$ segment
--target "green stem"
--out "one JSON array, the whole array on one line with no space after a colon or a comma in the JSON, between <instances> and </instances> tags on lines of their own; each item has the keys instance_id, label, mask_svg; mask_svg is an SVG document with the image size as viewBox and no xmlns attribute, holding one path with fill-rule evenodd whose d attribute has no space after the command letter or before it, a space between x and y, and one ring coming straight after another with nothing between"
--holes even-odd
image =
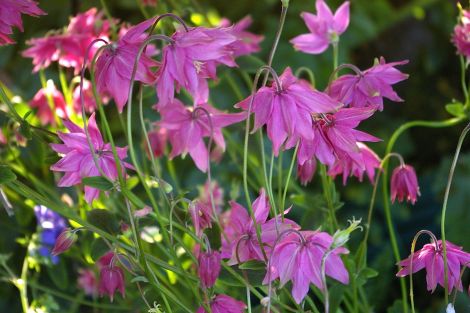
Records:
<instances>
[{"instance_id":1,"label":"green stem","mask_svg":"<svg viewBox=\"0 0 470 313\"><path fill-rule=\"evenodd\" d=\"M285 202L286 200L287 192L289 187L290 181L295 163L297 154L298 153L299 143L300 142L298 142L295 147L295 149L292 158L289 168L288 174L286 179L286 183L284 189L281 205L282 219L284 219Z\"/></svg>"},{"instance_id":2,"label":"green stem","mask_svg":"<svg viewBox=\"0 0 470 313\"><path fill-rule=\"evenodd\" d=\"M67 106L71 106L72 104L72 94L70 91L67 81L66 73L64 71L61 66L58 66L59 72L59 79L61 84L61 88L64 95Z\"/></svg>"},{"instance_id":3,"label":"green stem","mask_svg":"<svg viewBox=\"0 0 470 313\"><path fill-rule=\"evenodd\" d=\"M450 190L455 170L458 160L461 148L464 140L467 134L470 129L470 123L464 129L461 134L458 142L454 157L449 174L443 202L441 220L441 233L442 245L444 257L444 276L445 298L445 303L448 304L448 269L447 248L445 232L445 224L447 207Z\"/></svg>"},{"instance_id":4,"label":"green stem","mask_svg":"<svg viewBox=\"0 0 470 313\"><path fill-rule=\"evenodd\" d=\"M466 71L465 58L462 56L460 56L461 73L461 77L462 91L464 93L465 101L465 108L468 108L470 105L468 88L466 82Z\"/></svg>"},{"instance_id":5,"label":"green stem","mask_svg":"<svg viewBox=\"0 0 470 313\"><path fill-rule=\"evenodd\" d=\"M326 167L324 164L320 164L320 173L322 185L323 192L329 214L330 222L330 232L333 233L335 229L339 228L338 227L338 223L336 219L334 203L332 198L331 191L331 182L330 178L327 173Z\"/></svg>"}]
</instances>

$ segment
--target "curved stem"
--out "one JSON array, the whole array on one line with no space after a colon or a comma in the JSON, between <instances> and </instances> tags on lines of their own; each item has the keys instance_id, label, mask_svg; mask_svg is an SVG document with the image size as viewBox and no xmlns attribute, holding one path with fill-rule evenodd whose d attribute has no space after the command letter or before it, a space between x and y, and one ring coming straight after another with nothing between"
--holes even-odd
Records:
<instances>
[{"instance_id":1,"label":"curved stem","mask_svg":"<svg viewBox=\"0 0 470 313\"><path fill-rule=\"evenodd\" d=\"M303 66L301 67L299 67L295 72L295 76L299 78L302 76L302 73L306 73L313 88L315 88L315 82L316 84L315 76L312 70L307 67Z\"/></svg>"},{"instance_id":2,"label":"curved stem","mask_svg":"<svg viewBox=\"0 0 470 313\"><path fill-rule=\"evenodd\" d=\"M163 18L170 17L174 19L180 23L184 28L187 33L189 30L188 26L187 25L182 18L172 13L166 13L157 17L150 30L149 36L152 35L157 25Z\"/></svg>"},{"instance_id":3,"label":"curved stem","mask_svg":"<svg viewBox=\"0 0 470 313\"><path fill-rule=\"evenodd\" d=\"M454 173L458 160L461 148L464 140L466 136L470 129L470 123L464 129L461 134L458 142L454 157L449 174L446 188L443 202L441 220L441 231L442 245L444 257L444 276L445 298L445 303L448 304L448 263L446 246L445 227L446 214L449 195Z\"/></svg>"}]
</instances>

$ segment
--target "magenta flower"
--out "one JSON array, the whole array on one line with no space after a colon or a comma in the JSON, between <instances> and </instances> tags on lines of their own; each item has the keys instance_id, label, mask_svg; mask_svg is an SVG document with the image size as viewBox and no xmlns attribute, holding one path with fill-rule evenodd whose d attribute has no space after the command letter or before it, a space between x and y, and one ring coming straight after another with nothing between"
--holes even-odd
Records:
<instances>
[{"instance_id":1,"label":"magenta flower","mask_svg":"<svg viewBox=\"0 0 470 313\"><path fill-rule=\"evenodd\" d=\"M94 162L92 153L89 147L84 130L70 121L64 120L64 124L69 131L69 133L58 132L59 137L63 142L63 144L50 144L53 150L63 155L62 159L50 167L51 170L56 171L65 172L65 174L58 183L58 186L65 187L80 184L84 177L100 176L100 173ZM114 180L118 179L118 171L115 163L110 144L105 144L96 123L94 114L92 114L88 122L88 129L93 146L98 159L98 164L109 179ZM85 185L85 198L88 203L92 203L93 200L99 196L100 190ZM127 152L127 148L116 147L119 159L120 157L122 169L124 175L124 168L134 168L130 165L122 160L126 158Z\"/></svg>"},{"instance_id":2,"label":"magenta flower","mask_svg":"<svg viewBox=\"0 0 470 313\"><path fill-rule=\"evenodd\" d=\"M354 176L358 178L360 182L362 182L364 173L366 173L371 183L374 184L375 170L380 167L381 161L377 154L364 144L361 142L357 142L357 146L362 157L362 163L358 163L354 160L346 155L345 158L337 159L333 166L329 168L328 174L334 178L338 175L343 174L343 184L346 185L347 180L349 176Z\"/></svg>"},{"instance_id":3,"label":"magenta flower","mask_svg":"<svg viewBox=\"0 0 470 313\"><path fill-rule=\"evenodd\" d=\"M83 85L83 91L82 89L84 101L85 111L90 113L94 112L97 107L95 99L93 93L92 86L90 81L84 78ZM80 94L80 86L78 85L73 91L72 99L74 111L81 115L81 111L82 113ZM105 103L109 100L104 96L101 100Z\"/></svg>"},{"instance_id":4,"label":"magenta flower","mask_svg":"<svg viewBox=\"0 0 470 313\"><path fill-rule=\"evenodd\" d=\"M333 15L330 9L323 0L317 0L316 5L317 15L303 11L301 15L303 18L310 33L300 35L292 39L291 42L296 50L311 54L319 54L323 52L328 48L329 44L334 44L338 42L340 36L347 28L349 24L349 1L343 3Z\"/></svg>"},{"instance_id":5,"label":"magenta flower","mask_svg":"<svg viewBox=\"0 0 470 313\"><path fill-rule=\"evenodd\" d=\"M264 260L263 254L257 236L255 226L246 209L236 202L230 201L231 210L227 212L223 222L224 226L224 231L228 241L222 235L222 258L230 258L228 264L232 265L245 262L249 260ZM265 189L261 189L259 197L252 204L255 219L261 230L261 242L268 257L279 233L290 228L297 229L301 228L296 223L286 218L282 221L280 217L274 218L267 221L270 209L269 200L265 193ZM276 228L276 222L278 227Z\"/></svg>"},{"instance_id":6,"label":"magenta flower","mask_svg":"<svg viewBox=\"0 0 470 313\"><path fill-rule=\"evenodd\" d=\"M86 295L93 296L97 296L98 294L98 284L94 271L90 269L80 269L78 270L79 276L77 282L79 288L83 290Z\"/></svg>"},{"instance_id":7,"label":"magenta flower","mask_svg":"<svg viewBox=\"0 0 470 313\"><path fill-rule=\"evenodd\" d=\"M224 191L216 181L211 181L212 185L212 192L214 203L215 206L217 211L221 211L222 210L222 206L224 202ZM205 184L201 187L201 186L198 187L199 195L198 200L202 203L206 204L211 207L210 191L209 186L209 180L207 180Z\"/></svg>"},{"instance_id":8,"label":"magenta flower","mask_svg":"<svg viewBox=\"0 0 470 313\"><path fill-rule=\"evenodd\" d=\"M455 26L453 35L452 36L452 41L457 49L457 53L468 58L470 57L470 38L468 34L470 33L470 12L467 10L462 10L460 19L459 23Z\"/></svg>"},{"instance_id":9,"label":"magenta flower","mask_svg":"<svg viewBox=\"0 0 470 313\"><path fill-rule=\"evenodd\" d=\"M328 234L324 232L312 231L301 231L302 238L297 234L292 233L287 235L281 239L274 249L269 264L269 269L266 275L263 283L267 284L279 277L281 286L285 285L289 280L292 281L292 296L297 303L301 302L308 292L310 283L312 283L320 289L323 289L323 283L321 275L321 263L325 254L330 248L333 242L333 238ZM342 247L334 249L325 260L325 271L328 276L344 284L349 284L349 279L348 272L340 256L342 254L347 254L348 250Z\"/></svg>"},{"instance_id":10,"label":"magenta flower","mask_svg":"<svg viewBox=\"0 0 470 313\"><path fill-rule=\"evenodd\" d=\"M403 101L392 88L393 85L408 78L409 75L400 72L395 66L407 64L407 60L398 62L386 63L384 58L381 57L379 63L366 70L355 75L344 75L332 82L328 89L330 96L349 107L369 107L381 111L383 110L383 98L398 102Z\"/></svg>"},{"instance_id":11,"label":"magenta flower","mask_svg":"<svg viewBox=\"0 0 470 313\"><path fill-rule=\"evenodd\" d=\"M374 110L365 108L343 108L334 113L314 116L313 131L314 135L312 140L301 139L298 154L298 164L302 164L315 156L321 163L331 166L338 160L350 159L363 169L364 167L364 160L360 150L357 144L358 141L370 141L375 142L381 140L364 132L355 129L361 121L370 117L374 112Z\"/></svg>"},{"instance_id":12,"label":"magenta flower","mask_svg":"<svg viewBox=\"0 0 470 313\"><path fill-rule=\"evenodd\" d=\"M302 185L306 185L312 180L316 170L317 164L317 162L315 158L313 158L306 161L302 164L297 164L297 175Z\"/></svg>"},{"instance_id":13,"label":"magenta flower","mask_svg":"<svg viewBox=\"0 0 470 313\"><path fill-rule=\"evenodd\" d=\"M438 239L437 243L425 244L422 249L414 253L412 257L410 256L398 263L402 267L396 275L399 277L410 275L410 267L412 262L412 272L415 273L425 268L426 270L426 279L428 291L434 292L438 284L443 287L445 286L444 277L444 260L442 246L442 241ZM470 254L466 252L460 247L446 241L446 248L448 267L448 290L450 295L454 287L455 288L462 292L462 284L460 274L461 266L468 266L468 262L470 262Z\"/></svg>"},{"instance_id":14,"label":"magenta flower","mask_svg":"<svg viewBox=\"0 0 470 313\"><path fill-rule=\"evenodd\" d=\"M198 275L200 279L203 288L211 288L215 283L219 275L221 268L221 256L220 252L216 251L212 251L208 252L203 252L199 254L198 259Z\"/></svg>"},{"instance_id":15,"label":"magenta flower","mask_svg":"<svg viewBox=\"0 0 470 313\"><path fill-rule=\"evenodd\" d=\"M417 178L415 171L413 167L409 165L403 164L394 169L391 179L391 200L393 204L397 197L399 202L403 202L405 200L414 204L416 201L418 196L420 196L420 191Z\"/></svg>"},{"instance_id":16,"label":"magenta flower","mask_svg":"<svg viewBox=\"0 0 470 313\"><path fill-rule=\"evenodd\" d=\"M36 17L47 14L39 8L36 1L28 0L2 0L0 3L0 46L15 43L9 36L13 34L13 27L17 27L21 31L23 31L23 26L21 18L21 14L25 14Z\"/></svg>"},{"instance_id":17,"label":"magenta flower","mask_svg":"<svg viewBox=\"0 0 470 313\"><path fill-rule=\"evenodd\" d=\"M163 128L156 126L155 128L148 133L148 137L152 151L153 155L158 158L164 155L167 144L168 138L168 131L164 128ZM146 142L145 145L148 154L148 148ZM150 159L150 154L149 157Z\"/></svg>"},{"instance_id":18,"label":"magenta flower","mask_svg":"<svg viewBox=\"0 0 470 313\"><path fill-rule=\"evenodd\" d=\"M200 201L194 201L188 208L192 221L193 225L195 229L195 233L198 237L202 235L204 229L212 227L213 212L212 208L210 204L203 203Z\"/></svg>"},{"instance_id":19,"label":"magenta flower","mask_svg":"<svg viewBox=\"0 0 470 313\"><path fill-rule=\"evenodd\" d=\"M292 73L291 68L287 68L279 78L282 90L278 92L277 87L274 83L269 87L262 87L256 92L251 111L255 114L254 131L263 125L267 125L267 134L273 145L273 150L277 156L284 142L288 148L294 146L299 138L307 140L313 140L312 123L312 114L318 114L331 112L341 105L324 93L314 90L307 84L297 79ZM235 105L235 106L248 111L251 98L251 96Z\"/></svg>"},{"instance_id":20,"label":"magenta flower","mask_svg":"<svg viewBox=\"0 0 470 313\"><path fill-rule=\"evenodd\" d=\"M54 257L66 251L77 241L78 237L78 236L75 231L74 231L69 228L65 228L60 234L57 238L54 245L53 249L51 253Z\"/></svg>"},{"instance_id":21,"label":"magenta flower","mask_svg":"<svg viewBox=\"0 0 470 313\"><path fill-rule=\"evenodd\" d=\"M211 311L214 313L243 313L247 307L243 302L234 299L226 295L221 294L216 296L215 298L211 300L210 304ZM197 313L207 313L203 306L200 306L196 312Z\"/></svg>"},{"instance_id":22,"label":"magenta flower","mask_svg":"<svg viewBox=\"0 0 470 313\"><path fill-rule=\"evenodd\" d=\"M121 293L122 297L125 297L125 288L124 275L123 271L119 266L112 264L108 265L110 266L105 266L100 270L99 293L101 297L106 293L109 297L111 302L113 302L114 295L116 290L117 290Z\"/></svg>"},{"instance_id":23,"label":"magenta flower","mask_svg":"<svg viewBox=\"0 0 470 313\"><path fill-rule=\"evenodd\" d=\"M226 28L211 28L197 27L189 29L189 31L179 30L172 35L174 42L169 44L164 47L162 53L163 55L162 64L158 74L157 87L157 92L159 100L159 107L165 107L168 103L173 103L175 88L178 92L181 87L186 89L194 99L194 104L205 103L208 101L208 91L207 78L216 79L216 69L217 65L222 64L231 67L237 66L233 58L233 51L232 46L237 40L230 29Z\"/></svg>"},{"instance_id":24,"label":"magenta flower","mask_svg":"<svg viewBox=\"0 0 470 313\"><path fill-rule=\"evenodd\" d=\"M211 137L211 123L212 125L212 135L214 143L225 151L225 142L222 132L222 128L241 121L245 118L246 114L242 113L228 114L230 113L223 113L212 107L208 104L200 104L199 106L207 111L210 116L210 122L206 113L201 109L197 110L191 107L185 107L179 100L175 99L170 105L160 110L161 116L161 120L156 124L160 127L167 129L169 140L172 146L172 150L170 154L170 159L176 156L189 154L199 169L204 172L207 170L209 153L205 144L203 138Z\"/></svg>"},{"instance_id":25,"label":"magenta flower","mask_svg":"<svg viewBox=\"0 0 470 313\"><path fill-rule=\"evenodd\" d=\"M264 38L264 36L251 33L246 30L250 27L253 21L251 16L246 16L231 27L231 33L238 39L231 46L234 56L236 57L244 55L248 55L260 51L260 43ZM230 27L231 23L229 20L225 18L221 20L220 25L222 27Z\"/></svg>"},{"instance_id":26,"label":"magenta flower","mask_svg":"<svg viewBox=\"0 0 470 313\"><path fill-rule=\"evenodd\" d=\"M56 126L56 118L67 118L69 114L67 108L64 97L60 91L56 88L52 80L48 80L46 88L41 88L35 95L28 105L33 108L37 108L37 115L42 125L49 125ZM48 97L52 102L50 105Z\"/></svg>"},{"instance_id":27,"label":"magenta flower","mask_svg":"<svg viewBox=\"0 0 470 313\"><path fill-rule=\"evenodd\" d=\"M96 78L98 92L103 95L108 95L114 99L120 113L127 102L133 68L138 52L146 37L142 36L145 32L153 23L155 19L149 19L129 29L117 42L107 46L98 58L96 65L95 80ZM159 63L143 53L138 62L135 80L147 84L152 84L155 80L155 75L152 71Z\"/></svg>"}]
</instances>

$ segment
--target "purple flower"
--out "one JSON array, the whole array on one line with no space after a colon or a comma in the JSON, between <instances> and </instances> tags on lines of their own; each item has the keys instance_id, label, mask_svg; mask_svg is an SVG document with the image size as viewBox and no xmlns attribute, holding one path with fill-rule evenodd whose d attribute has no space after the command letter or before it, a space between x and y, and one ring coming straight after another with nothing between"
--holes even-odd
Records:
<instances>
[{"instance_id":1,"label":"purple flower","mask_svg":"<svg viewBox=\"0 0 470 313\"><path fill-rule=\"evenodd\" d=\"M15 43L9 36L13 33L13 27L17 27L21 31L23 31L23 26L21 18L21 14L25 14L36 17L42 15L47 14L39 8L36 1L28 0L2 0L0 3L0 46Z\"/></svg>"},{"instance_id":2,"label":"purple flower","mask_svg":"<svg viewBox=\"0 0 470 313\"><path fill-rule=\"evenodd\" d=\"M297 234L292 233L285 236L276 246L273 251L269 264L269 268L263 283L267 284L279 277L281 286L285 285L289 280L292 281L292 296L297 303L301 302L308 292L310 283L312 283L320 289L323 289L323 283L321 275L321 263L325 254L330 248L333 242L333 238L328 234L324 232L312 231L301 231L303 239ZM349 284L349 275L339 255L349 253L345 248L340 247L335 249L326 259L325 268L326 274L344 284Z\"/></svg>"},{"instance_id":3,"label":"purple flower","mask_svg":"<svg viewBox=\"0 0 470 313\"><path fill-rule=\"evenodd\" d=\"M70 228L65 228L60 234L57 238L53 249L51 253L54 257L66 251L75 243L78 238L76 231L71 230Z\"/></svg>"},{"instance_id":4,"label":"purple flower","mask_svg":"<svg viewBox=\"0 0 470 313\"><path fill-rule=\"evenodd\" d=\"M251 16L246 16L231 27L231 33L238 39L230 46L233 51L233 55L236 57L244 55L248 55L260 51L260 43L265 37L261 35L257 35L247 31L246 29L250 27L253 21ZM220 27L228 27L232 24L229 20L225 18L221 20Z\"/></svg>"},{"instance_id":5,"label":"purple flower","mask_svg":"<svg viewBox=\"0 0 470 313\"><path fill-rule=\"evenodd\" d=\"M246 310L246 305L242 302L234 299L226 295L221 294L216 296L215 298L211 300L210 304L211 311L214 313L242 313ZM202 305L195 313L207 313L207 312Z\"/></svg>"},{"instance_id":6,"label":"purple flower","mask_svg":"<svg viewBox=\"0 0 470 313\"><path fill-rule=\"evenodd\" d=\"M221 268L221 256L220 252L216 251L211 251L209 252L201 252L198 257L198 275L200 279L203 288L211 288L215 283L219 275Z\"/></svg>"},{"instance_id":7,"label":"purple flower","mask_svg":"<svg viewBox=\"0 0 470 313\"><path fill-rule=\"evenodd\" d=\"M408 78L408 75L399 71L395 66L407 64L407 60L398 62L386 63L384 58L381 57L379 63L364 71L359 74L353 75L350 74L342 76L332 82L328 89L331 97L350 107L369 107L381 111L383 110L383 98L398 102L403 101L392 88L393 85Z\"/></svg>"},{"instance_id":8,"label":"purple flower","mask_svg":"<svg viewBox=\"0 0 470 313\"><path fill-rule=\"evenodd\" d=\"M152 151L154 157L159 158L157 157L162 157L165 152L166 146L167 146L168 136L168 131L164 128L156 126L148 133L148 137ZM145 142L145 146L148 154L148 147L146 143ZM149 157L150 159L150 154Z\"/></svg>"},{"instance_id":9,"label":"purple flower","mask_svg":"<svg viewBox=\"0 0 470 313\"><path fill-rule=\"evenodd\" d=\"M77 282L78 286L83 290L86 295L93 296L97 296L98 294L98 283L94 271L90 269L80 269L78 270L79 276Z\"/></svg>"},{"instance_id":10,"label":"purple flower","mask_svg":"<svg viewBox=\"0 0 470 313\"><path fill-rule=\"evenodd\" d=\"M145 32L153 23L155 19L149 19L131 28L115 43L108 45L100 55L96 63L96 70L95 75L98 92L103 95L108 95L114 99L118 108L121 113L127 101L132 73L136 57L146 37L144 36ZM158 62L150 58L147 54L143 53L138 61L135 80L147 84L151 84L155 81L156 77L151 68L157 68Z\"/></svg>"},{"instance_id":11,"label":"purple flower","mask_svg":"<svg viewBox=\"0 0 470 313\"><path fill-rule=\"evenodd\" d=\"M312 180L316 170L317 164L317 162L315 158L311 158L303 163L304 164L297 164L297 175L302 185L306 185Z\"/></svg>"},{"instance_id":12,"label":"purple flower","mask_svg":"<svg viewBox=\"0 0 470 313\"><path fill-rule=\"evenodd\" d=\"M452 36L452 41L457 49L457 53L468 58L470 57L470 35L469 37L470 29L470 12L467 10L462 10L460 19L458 24L455 26L453 35Z\"/></svg>"},{"instance_id":13,"label":"purple flower","mask_svg":"<svg viewBox=\"0 0 470 313\"><path fill-rule=\"evenodd\" d=\"M101 297L106 293L109 297L111 302L113 302L114 294L117 289L120 292L123 298L125 295L125 288L124 275L123 271L120 267L116 265L110 264L110 265L103 267L100 272L100 278L98 290Z\"/></svg>"},{"instance_id":14,"label":"purple flower","mask_svg":"<svg viewBox=\"0 0 470 313\"><path fill-rule=\"evenodd\" d=\"M223 64L230 67L237 66L233 59L234 55L231 45L235 43L237 39L229 28L211 28L197 27L189 29L189 31L179 30L172 35L174 42L165 46L162 52L163 56L162 63L158 73L157 88L157 92L159 100L159 106L164 107L169 104L173 103L175 88L178 92L181 87L186 89L194 99L194 104L205 103L208 101L208 91L207 78L216 79L216 65Z\"/></svg>"},{"instance_id":15,"label":"purple flower","mask_svg":"<svg viewBox=\"0 0 470 313\"><path fill-rule=\"evenodd\" d=\"M202 110L197 110L191 107L185 107L179 100L175 99L169 106L160 108L161 120L156 124L160 127L167 129L169 140L172 146L172 150L170 154L170 158L180 155L185 156L188 152L191 157L199 169L204 172L207 170L209 153L203 139L211 136L211 123L213 132L212 134L214 143L225 151L225 142L222 132L222 128L241 121L245 118L246 114L242 113L230 114L221 112L214 108L208 104L200 104L199 106L207 111L210 116L210 122L206 113Z\"/></svg>"},{"instance_id":16,"label":"purple flower","mask_svg":"<svg viewBox=\"0 0 470 313\"><path fill-rule=\"evenodd\" d=\"M65 187L80 184L84 177L100 176L100 173L94 162L92 153L88 144L85 132L84 130L70 121L64 120L63 123L69 131L69 133L58 132L59 137L63 142L63 144L50 144L53 150L63 155L62 159L50 167L51 170L56 171L65 172L65 174L58 183L58 186ZM98 162L103 171L109 179L114 180L118 178L118 172L113 155L110 144L105 144L96 123L94 112L89 119L88 124L88 129L92 143L98 158ZM93 200L99 196L100 190L85 185L85 198L88 203L92 203ZM118 156L121 161L122 167L133 168L131 165L122 160L126 158L127 152L127 148L116 147ZM124 168L122 168L123 172L124 175Z\"/></svg>"},{"instance_id":17,"label":"purple flower","mask_svg":"<svg viewBox=\"0 0 470 313\"><path fill-rule=\"evenodd\" d=\"M428 291L434 292L438 284L443 287L445 286L444 277L444 263L442 241L438 239L437 243L425 244L422 249L414 253L412 257L410 256L398 263L402 267L396 275L399 277L410 275L410 266L412 261L412 272L414 273L426 268L426 279ZM462 284L460 274L461 266L468 266L468 262L470 262L470 254L466 252L460 247L446 241L446 250L448 266L448 287L449 295L455 287L460 291L462 291Z\"/></svg>"},{"instance_id":18,"label":"purple flower","mask_svg":"<svg viewBox=\"0 0 470 313\"><path fill-rule=\"evenodd\" d=\"M230 203L231 209L226 214L224 221L224 231L228 240L223 235L222 239L222 258L231 258L227 263L231 265L245 262L249 260L264 260L262 251L257 236L255 226L246 209L236 202L232 201ZM290 228L297 229L301 228L296 223L286 218L282 221L280 217L267 220L270 209L269 200L265 193L265 189L261 189L259 197L252 204L255 219L261 230L261 239L265 251L268 257L279 233ZM276 221L279 225L276 231Z\"/></svg>"},{"instance_id":19,"label":"purple flower","mask_svg":"<svg viewBox=\"0 0 470 313\"><path fill-rule=\"evenodd\" d=\"M303 11L301 15L303 18L310 33L297 36L291 40L291 42L296 50L299 50L305 53L315 54L319 54L325 51L328 47L330 43L335 43L339 40L339 36L346 30L349 24L349 1L343 3L337 10L334 15L323 0L317 0L316 5L317 15Z\"/></svg>"},{"instance_id":20,"label":"purple flower","mask_svg":"<svg viewBox=\"0 0 470 313\"><path fill-rule=\"evenodd\" d=\"M391 197L392 203L398 198L399 203L405 200L414 204L416 201L418 196L420 196L420 192L417 177L415 171L413 167L409 165L403 164L394 169L391 179Z\"/></svg>"},{"instance_id":21,"label":"purple flower","mask_svg":"<svg viewBox=\"0 0 470 313\"><path fill-rule=\"evenodd\" d=\"M57 264L60 259L55 255L51 253L52 249L56 243L56 241L61 233L66 227L66 221L59 215L53 211L46 207L42 205L35 205L34 210L38 225L40 236L40 240L41 244L39 250L40 255L47 257L51 259L52 263Z\"/></svg>"},{"instance_id":22,"label":"purple flower","mask_svg":"<svg viewBox=\"0 0 470 313\"><path fill-rule=\"evenodd\" d=\"M273 150L277 156L284 142L288 148L294 146L299 138L307 140L313 140L312 123L312 114L317 114L331 112L341 105L324 93L314 90L305 82L297 79L292 73L291 68L287 68L279 78L282 90L277 90L277 86L273 83L270 87L262 87L256 92L252 107L252 111L255 115L254 132L263 125L267 125L267 134L273 145ZM235 105L235 106L248 111L251 98L251 96Z\"/></svg>"}]
</instances>

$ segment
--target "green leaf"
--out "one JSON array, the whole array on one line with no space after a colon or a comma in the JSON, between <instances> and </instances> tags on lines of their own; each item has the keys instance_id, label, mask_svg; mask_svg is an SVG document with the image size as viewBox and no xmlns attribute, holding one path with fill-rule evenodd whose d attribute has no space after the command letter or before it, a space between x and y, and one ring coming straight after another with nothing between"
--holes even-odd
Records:
<instances>
[{"instance_id":1,"label":"green leaf","mask_svg":"<svg viewBox=\"0 0 470 313\"><path fill-rule=\"evenodd\" d=\"M0 254L0 264L4 264L11 258L12 254Z\"/></svg>"},{"instance_id":2,"label":"green leaf","mask_svg":"<svg viewBox=\"0 0 470 313\"><path fill-rule=\"evenodd\" d=\"M242 56L237 58L237 63L241 69L251 74L256 73L259 68L265 65L266 64L262 60L257 57L250 55L245 55L247 56Z\"/></svg>"},{"instance_id":3,"label":"green leaf","mask_svg":"<svg viewBox=\"0 0 470 313\"><path fill-rule=\"evenodd\" d=\"M11 169L11 168L5 165L0 165L0 184L5 184L13 181L16 180L17 177Z\"/></svg>"},{"instance_id":4,"label":"green leaf","mask_svg":"<svg viewBox=\"0 0 470 313\"><path fill-rule=\"evenodd\" d=\"M112 189L114 187L112 183L105 178L101 176L96 176L92 177L86 177L82 179L82 183L85 185L104 191L108 191Z\"/></svg>"},{"instance_id":5,"label":"green leaf","mask_svg":"<svg viewBox=\"0 0 470 313\"><path fill-rule=\"evenodd\" d=\"M246 262L239 265L239 268L245 270L259 270L264 271L266 270L266 266L264 262L259 261L255 260L250 260Z\"/></svg>"},{"instance_id":6,"label":"green leaf","mask_svg":"<svg viewBox=\"0 0 470 313\"><path fill-rule=\"evenodd\" d=\"M67 268L63 259L61 259L59 263L47 268L47 271L48 275L55 285L55 286L61 290L65 290L67 289L69 285Z\"/></svg>"},{"instance_id":7,"label":"green leaf","mask_svg":"<svg viewBox=\"0 0 470 313\"><path fill-rule=\"evenodd\" d=\"M138 276L134 277L130 282L133 283L139 282L143 282L147 283L148 281L148 279L146 277L142 276Z\"/></svg>"},{"instance_id":8,"label":"green leaf","mask_svg":"<svg viewBox=\"0 0 470 313\"><path fill-rule=\"evenodd\" d=\"M114 234L119 233L120 229L119 224L115 215L109 211L104 209L94 209L87 213L87 218L90 223L104 231Z\"/></svg>"},{"instance_id":9,"label":"green leaf","mask_svg":"<svg viewBox=\"0 0 470 313\"><path fill-rule=\"evenodd\" d=\"M245 270L243 271L235 267L231 267L233 271L237 272L240 277L243 277L243 272L246 274L251 285L255 287L259 287L263 285L263 280L265 276L265 271L253 270ZM224 268L222 268L219 277L220 281L226 284L226 285L240 287L245 287L245 283L241 281L235 277Z\"/></svg>"},{"instance_id":10,"label":"green leaf","mask_svg":"<svg viewBox=\"0 0 470 313\"><path fill-rule=\"evenodd\" d=\"M446 111L450 114L457 117L461 117L466 115L465 112L464 106L462 103L458 102L454 103L448 104L445 106Z\"/></svg>"}]
</instances>

